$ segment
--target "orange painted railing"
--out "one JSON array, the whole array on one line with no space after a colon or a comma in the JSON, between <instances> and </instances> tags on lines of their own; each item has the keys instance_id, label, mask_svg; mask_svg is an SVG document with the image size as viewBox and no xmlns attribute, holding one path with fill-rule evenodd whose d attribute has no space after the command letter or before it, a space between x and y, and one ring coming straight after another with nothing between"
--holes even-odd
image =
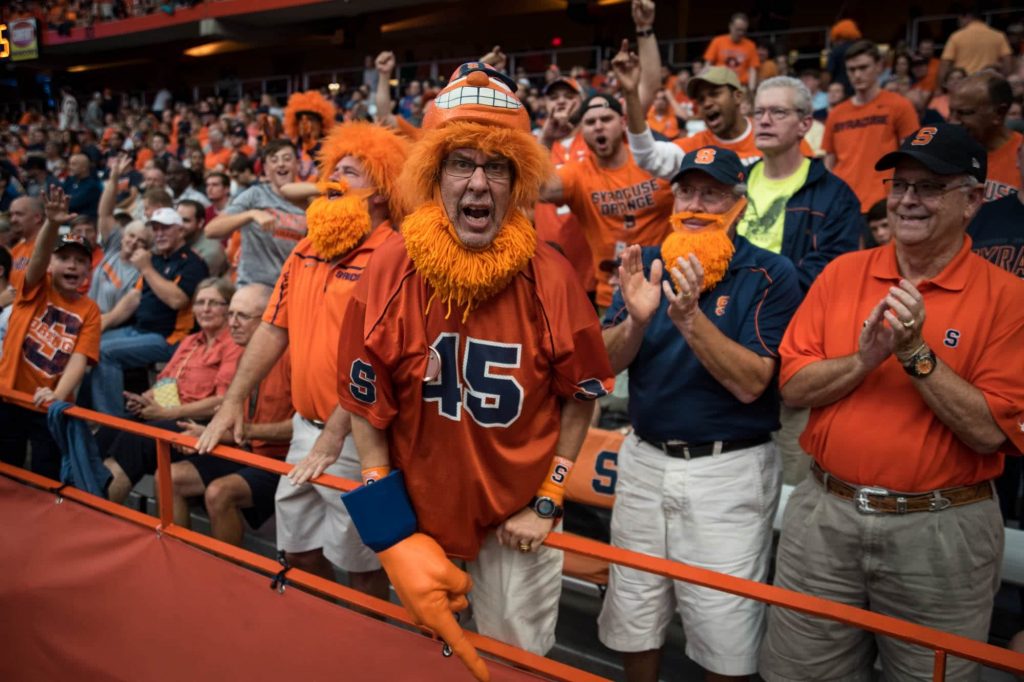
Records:
<instances>
[{"instance_id":1,"label":"orange painted railing","mask_svg":"<svg viewBox=\"0 0 1024 682\"><path fill-rule=\"evenodd\" d=\"M619 548L578 536L552 532L544 543L550 547L599 559L832 620L875 633L909 642L934 651L933 680L944 680L947 656L954 656L1013 673L1024 674L1024 656L992 645L851 606L773 586ZM276 574L281 566L275 561L178 526L173 523L170 469L170 448L172 444L194 447L195 438L73 406L66 414L94 423L153 438L157 442L159 517L157 531L269 574ZM466 636L482 652L533 670L554 680L598 680L602 678L468 631ZM403 608L293 568L288 574L290 581L331 597L410 625L414 625ZM153 527L153 517L67 486L59 492L62 496L148 527ZM213 452L216 456L283 475L292 468L283 462L225 446L218 446ZM55 482L19 468L0 463L0 473L40 487L53 487ZM347 491L359 486L357 482L322 474L313 482L340 491ZM0 388L0 399L31 409L44 410L35 407L27 394Z\"/></svg>"}]
</instances>

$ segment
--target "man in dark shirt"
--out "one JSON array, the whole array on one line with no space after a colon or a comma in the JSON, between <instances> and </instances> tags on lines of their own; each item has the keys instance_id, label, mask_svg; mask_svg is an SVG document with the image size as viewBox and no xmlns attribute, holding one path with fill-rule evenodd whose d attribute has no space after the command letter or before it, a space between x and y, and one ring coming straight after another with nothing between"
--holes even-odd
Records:
<instances>
[{"instance_id":1,"label":"man in dark shirt","mask_svg":"<svg viewBox=\"0 0 1024 682\"><path fill-rule=\"evenodd\" d=\"M986 202L977 213L968 227L967 231L972 240L972 250L987 260L1019 277L1024 278L1024 194L1015 192L994 201ZM1017 155L1017 160L1021 183L1024 187L1024 145L1020 145Z\"/></svg>"},{"instance_id":2,"label":"man in dark shirt","mask_svg":"<svg viewBox=\"0 0 1024 682\"><path fill-rule=\"evenodd\" d=\"M71 156L68 163L69 174L63 185L64 192L70 198L69 211L81 215L96 216L100 196L102 192L102 185L92 172L92 166L90 160L85 154L78 153Z\"/></svg>"},{"instance_id":3,"label":"man in dark shirt","mask_svg":"<svg viewBox=\"0 0 1024 682\"><path fill-rule=\"evenodd\" d=\"M125 416L123 393L124 383L123 370L168 361L180 340L192 330L194 323L191 310L191 298L198 283L208 275L207 265L186 245L182 217L172 208L160 208L154 212L149 224L154 231L154 252L138 248L130 259L141 274L138 291L132 293L135 309L128 325L105 332L102 337L100 362L87 378L93 409L117 416Z\"/></svg>"}]
</instances>

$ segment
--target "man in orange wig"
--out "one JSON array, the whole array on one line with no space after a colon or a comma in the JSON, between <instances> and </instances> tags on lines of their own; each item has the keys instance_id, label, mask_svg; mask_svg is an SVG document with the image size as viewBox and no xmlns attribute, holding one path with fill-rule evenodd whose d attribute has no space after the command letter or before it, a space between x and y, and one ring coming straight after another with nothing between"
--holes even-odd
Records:
<instances>
[{"instance_id":1,"label":"man in orange wig","mask_svg":"<svg viewBox=\"0 0 1024 682\"><path fill-rule=\"evenodd\" d=\"M296 92L290 96L284 112L284 125L285 133L297 146L300 162L299 179L306 180L315 177L317 173L315 161L317 157L323 137L329 134L335 123L336 107L318 91L312 90L304 92Z\"/></svg>"},{"instance_id":2,"label":"man in orange wig","mask_svg":"<svg viewBox=\"0 0 1024 682\"><path fill-rule=\"evenodd\" d=\"M422 137L413 145L399 184L412 212L402 224L402 239L381 246L349 302L340 345L338 399L352 414L352 427L366 485L342 497L363 539L377 554L409 613L442 636L478 679L488 679L487 670L451 614L466 607L469 592L478 631L542 655L553 645L561 580L562 553L541 545L562 515L563 486L585 436L595 403L613 384L596 317L568 262L537 236L526 215L551 169L547 151L530 135L528 116L509 78L481 62L461 65L425 116ZM448 556L465 561L468 574L456 568Z\"/></svg>"},{"instance_id":3,"label":"man in orange wig","mask_svg":"<svg viewBox=\"0 0 1024 682\"><path fill-rule=\"evenodd\" d=\"M214 447L224 433L232 430L238 443L244 434L244 403L286 349L291 351L291 396L295 411L292 440L286 461L294 466L288 477L281 479L276 496L278 543L292 565L333 580L335 565L347 570L352 587L385 598L388 593L387 580L374 554L361 543L336 492L307 483L323 472L358 480L361 469L349 431L349 414L338 407L334 381L342 313L374 250L398 237L391 224L401 218L396 181L407 156L407 141L383 127L367 123L340 124L324 139L319 156L320 181L307 211L308 234L286 260L261 324L247 347L222 406L198 442L200 453Z\"/></svg>"}]
</instances>

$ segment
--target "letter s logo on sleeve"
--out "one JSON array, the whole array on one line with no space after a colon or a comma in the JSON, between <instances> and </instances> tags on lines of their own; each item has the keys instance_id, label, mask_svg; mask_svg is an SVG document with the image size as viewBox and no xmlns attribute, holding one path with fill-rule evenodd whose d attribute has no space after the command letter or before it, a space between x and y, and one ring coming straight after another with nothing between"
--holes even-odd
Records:
<instances>
[{"instance_id":1,"label":"letter s logo on sleeve","mask_svg":"<svg viewBox=\"0 0 1024 682\"><path fill-rule=\"evenodd\" d=\"M356 359L352 364L350 374L350 391L353 397L362 402L373 405L376 401L376 375L372 366L361 359Z\"/></svg>"}]
</instances>

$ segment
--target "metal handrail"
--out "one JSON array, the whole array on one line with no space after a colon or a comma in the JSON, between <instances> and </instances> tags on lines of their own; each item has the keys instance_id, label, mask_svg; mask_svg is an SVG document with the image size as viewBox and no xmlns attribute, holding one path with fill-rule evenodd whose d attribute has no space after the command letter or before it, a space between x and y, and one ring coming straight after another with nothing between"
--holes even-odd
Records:
<instances>
[{"instance_id":1,"label":"metal handrail","mask_svg":"<svg viewBox=\"0 0 1024 682\"><path fill-rule=\"evenodd\" d=\"M952 655L1012 673L1024 673L1024 655L964 637L867 610L790 590L616 547L578 536L552 531L544 542L547 546L644 571L831 620L930 649L934 652L933 680L944 680L947 656ZM160 531L261 570L276 569L277 565L270 560L174 525L170 470L170 444L194 447L196 441L194 437L99 413L79 407L70 407L66 412L69 416L155 439L157 447ZM475 647L490 654L528 666L560 680L601 679L594 676L474 633L467 633ZM300 571L295 576L296 583L409 624L413 624L407 614L393 605ZM210 454L282 475L291 471L291 465L220 444ZM138 513L124 514L121 506L72 488L63 488L63 496L139 522ZM39 485L50 485L52 480L0 463L0 473ZM34 406L28 394L0 387L0 399L37 411L46 409ZM312 482L340 491L347 491L359 486L358 482L323 474Z\"/></svg>"}]
</instances>

